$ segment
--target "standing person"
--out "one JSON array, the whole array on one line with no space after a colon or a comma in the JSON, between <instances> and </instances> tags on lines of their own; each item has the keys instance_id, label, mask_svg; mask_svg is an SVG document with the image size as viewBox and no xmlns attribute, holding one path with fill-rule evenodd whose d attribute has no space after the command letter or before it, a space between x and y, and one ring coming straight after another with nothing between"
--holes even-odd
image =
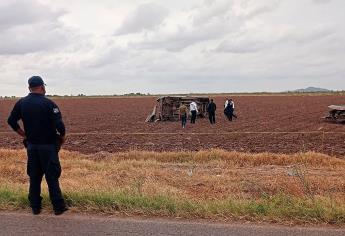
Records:
<instances>
[{"instance_id":1,"label":"standing person","mask_svg":"<svg viewBox=\"0 0 345 236\"><path fill-rule=\"evenodd\" d=\"M231 120L231 115L230 117L231 111L231 107L229 103L226 103L226 107L224 109L224 114L227 118L230 122Z\"/></svg>"},{"instance_id":2,"label":"standing person","mask_svg":"<svg viewBox=\"0 0 345 236\"><path fill-rule=\"evenodd\" d=\"M59 215L68 210L65 204L59 184L59 178L61 174L61 168L59 160L58 152L65 139L65 128L59 108L54 102L45 97L45 84L41 77L37 76L33 76L28 81L30 93L25 97L19 100L15 105L8 119L8 123L14 131L24 138L23 142L27 150L28 161L27 162L27 173L30 178L29 194L28 197L33 214L36 215L40 214L42 197L40 196L41 192L41 182L44 174L48 186L50 199L54 210L55 215ZM22 119L24 131L17 122Z\"/></svg>"},{"instance_id":3,"label":"standing person","mask_svg":"<svg viewBox=\"0 0 345 236\"><path fill-rule=\"evenodd\" d=\"M187 106L183 104L179 107L179 117L182 123L182 128L185 128L186 127L187 119Z\"/></svg>"},{"instance_id":4,"label":"standing person","mask_svg":"<svg viewBox=\"0 0 345 236\"><path fill-rule=\"evenodd\" d=\"M231 108L232 114L231 112L232 117L236 118L237 120L237 116L234 114L235 107L233 99L230 99L229 102L231 106L232 110Z\"/></svg>"},{"instance_id":5,"label":"standing person","mask_svg":"<svg viewBox=\"0 0 345 236\"><path fill-rule=\"evenodd\" d=\"M216 104L215 104L213 99L210 100L212 101L208 104L207 109L207 111L209 115L209 119L211 124L215 124L215 118Z\"/></svg>"},{"instance_id":6,"label":"standing person","mask_svg":"<svg viewBox=\"0 0 345 236\"><path fill-rule=\"evenodd\" d=\"M230 120L230 116L231 110L230 106L228 106L229 104L229 100L231 99L226 99L224 106L224 112L225 116L229 119L227 120Z\"/></svg>"},{"instance_id":7,"label":"standing person","mask_svg":"<svg viewBox=\"0 0 345 236\"><path fill-rule=\"evenodd\" d=\"M229 99L226 99L224 106L224 110L226 108L229 102Z\"/></svg>"},{"instance_id":8,"label":"standing person","mask_svg":"<svg viewBox=\"0 0 345 236\"><path fill-rule=\"evenodd\" d=\"M196 116L198 111L196 101L195 103L194 101L190 103L191 120L191 123L194 124L195 124Z\"/></svg>"},{"instance_id":9,"label":"standing person","mask_svg":"<svg viewBox=\"0 0 345 236\"><path fill-rule=\"evenodd\" d=\"M224 110L224 113L227 117L229 121L232 121L234 116L236 119L237 117L234 113L234 103L232 99L229 99L227 105Z\"/></svg>"}]
</instances>

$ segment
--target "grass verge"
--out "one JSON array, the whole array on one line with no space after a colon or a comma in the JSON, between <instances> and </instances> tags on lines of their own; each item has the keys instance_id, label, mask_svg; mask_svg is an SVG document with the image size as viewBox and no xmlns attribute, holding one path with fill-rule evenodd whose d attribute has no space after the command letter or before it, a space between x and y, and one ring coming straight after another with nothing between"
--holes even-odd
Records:
<instances>
[{"instance_id":1,"label":"grass verge","mask_svg":"<svg viewBox=\"0 0 345 236\"><path fill-rule=\"evenodd\" d=\"M67 192L65 196L69 205L76 211L87 213L100 213L113 214L117 212L135 215L178 217L184 218L201 219L225 219L257 221L278 222L287 222L301 224L318 224L322 223L340 225L345 225L345 204L336 202L328 198L322 198L314 200L307 198L298 198L282 194L273 195L268 198L250 199L237 199L231 198L222 200L206 201L197 201L190 199L177 199L167 196L145 196L137 194L132 194L120 192L116 193L95 193ZM12 189L5 187L0 187L0 209L13 210L24 209L28 208L27 193L22 189ZM46 193L43 196L45 200L43 204L44 209L50 207L47 201L48 197Z\"/></svg>"},{"instance_id":2,"label":"grass verge","mask_svg":"<svg viewBox=\"0 0 345 236\"><path fill-rule=\"evenodd\" d=\"M178 217L190 219L241 220L304 224L326 224L345 225L345 180L344 176L345 160L315 153L301 153L292 155L235 153L218 150L182 153L168 153L136 152L109 154L111 153L101 153L94 155L84 155L73 152L61 152L61 160L63 171L61 185L69 206L76 212L156 216ZM0 210L13 210L28 209L27 190L28 181L25 172L25 151L0 150ZM46 210L51 208L45 184L43 184L43 206Z\"/></svg>"}]
</instances>

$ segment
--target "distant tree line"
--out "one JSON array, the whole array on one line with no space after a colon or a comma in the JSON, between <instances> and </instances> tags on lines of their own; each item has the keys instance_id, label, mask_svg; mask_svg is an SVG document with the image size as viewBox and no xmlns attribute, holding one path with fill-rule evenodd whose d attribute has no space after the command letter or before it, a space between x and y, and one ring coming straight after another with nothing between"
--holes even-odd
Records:
<instances>
[{"instance_id":1,"label":"distant tree line","mask_svg":"<svg viewBox=\"0 0 345 236\"><path fill-rule=\"evenodd\" d=\"M108 97L129 96L153 96L151 95L158 96L169 95L173 96L175 95L182 96L189 95L187 96L205 95L203 96L212 95L225 95L223 96L230 94L234 95L239 94L289 94L310 93L325 93L344 94L345 90L341 90L335 91L330 90L328 91L323 91L325 92L319 91L320 92L306 91L296 91L276 92L252 92L232 93L202 93L176 94L161 94L139 93L141 92L133 93L127 93L120 95L116 94L110 95L86 95L81 93L81 94L76 95L70 94L72 95L64 95L48 94L47 97L99 97ZM15 99L19 97L13 96L0 96L0 99Z\"/></svg>"},{"instance_id":2,"label":"distant tree line","mask_svg":"<svg viewBox=\"0 0 345 236\"><path fill-rule=\"evenodd\" d=\"M150 96L150 93L145 94L137 92L138 93L129 93L121 95L122 96Z\"/></svg>"},{"instance_id":3,"label":"distant tree line","mask_svg":"<svg viewBox=\"0 0 345 236\"><path fill-rule=\"evenodd\" d=\"M0 99L14 99L17 97L15 96L0 96Z\"/></svg>"}]
</instances>

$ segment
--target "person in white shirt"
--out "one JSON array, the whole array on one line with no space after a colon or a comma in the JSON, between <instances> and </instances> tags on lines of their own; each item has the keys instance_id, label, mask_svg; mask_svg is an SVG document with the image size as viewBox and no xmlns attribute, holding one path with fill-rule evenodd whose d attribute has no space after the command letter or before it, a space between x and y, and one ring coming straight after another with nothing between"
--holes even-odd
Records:
<instances>
[{"instance_id":1,"label":"person in white shirt","mask_svg":"<svg viewBox=\"0 0 345 236\"><path fill-rule=\"evenodd\" d=\"M229 102L228 98L225 102L224 107L225 108L226 108Z\"/></svg>"},{"instance_id":2,"label":"person in white shirt","mask_svg":"<svg viewBox=\"0 0 345 236\"><path fill-rule=\"evenodd\" d=\"M229 100L226 100L224 106L225 106L224 111L225 116L227 117L229 121L233 121L232 120L233 117L237 118L237 117L234 113L235 108L235 104L233 100L230 97Z\"/></svg>"},{"instance_id":3,"label":"person in white shirt","mask_svg":"<svg viewBox=\"0 0 345 236\"><path fill-rule=\"evenodd\" d=\"M192 122L194 125L196 118L196 116L198 111L196 101L195 103L194 101L190 103L191 120L191 124Z\"/></svg>"},{"instance_id":4,"label":"person in white shirt","mask_svg":"<svg viewBox=\"0 0 345 236\"><path fill-rule=\"evenodd\" d=\"M235 108L234 103L234 101L230 98L226 100L224 106L225 109L230 101L231 104L229 105L232 105L233 109Z\"/></svg>"},{"instance_id":5,"label":"person in white shirt","mask_svg":"<svg viewBox=\"0 0 345 236\"><path fill-rule=\"evenodd\" d=\"M231 107L232 105L233 111L235 108L234 101L231 99L229 100Z\"/></svg>"},{"instance_id":6,"label":"person in white shirt","mask_svg":"<svg viewBox=\"0 0 345 236\"><path fill-rule=\"evenodd\" d=\"M230 100L227 100L225 104L226 104L226 106L224 110L224 113L227 117L229 121L232 121L234 116L236 118L238 117L234 114L235 104L234 106L234 101L232 99L228 99Z\"/></svg>"}]
</instances>

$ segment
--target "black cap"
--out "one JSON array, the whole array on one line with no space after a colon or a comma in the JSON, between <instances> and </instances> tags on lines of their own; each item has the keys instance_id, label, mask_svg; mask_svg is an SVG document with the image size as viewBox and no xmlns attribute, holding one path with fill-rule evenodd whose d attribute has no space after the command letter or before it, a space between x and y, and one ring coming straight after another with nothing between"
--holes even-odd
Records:
<instances>
[{"instance_id":1,"label":"black cap","mask_svg":"<svg viewBox=\"0 0 345 236\"><path fill-rule=\"evenodd\" d=\"M44 85L46 85L43 80L40 76L32 76L28 81L29 87L36 87Z\"/></svg>"}]
</instances>

